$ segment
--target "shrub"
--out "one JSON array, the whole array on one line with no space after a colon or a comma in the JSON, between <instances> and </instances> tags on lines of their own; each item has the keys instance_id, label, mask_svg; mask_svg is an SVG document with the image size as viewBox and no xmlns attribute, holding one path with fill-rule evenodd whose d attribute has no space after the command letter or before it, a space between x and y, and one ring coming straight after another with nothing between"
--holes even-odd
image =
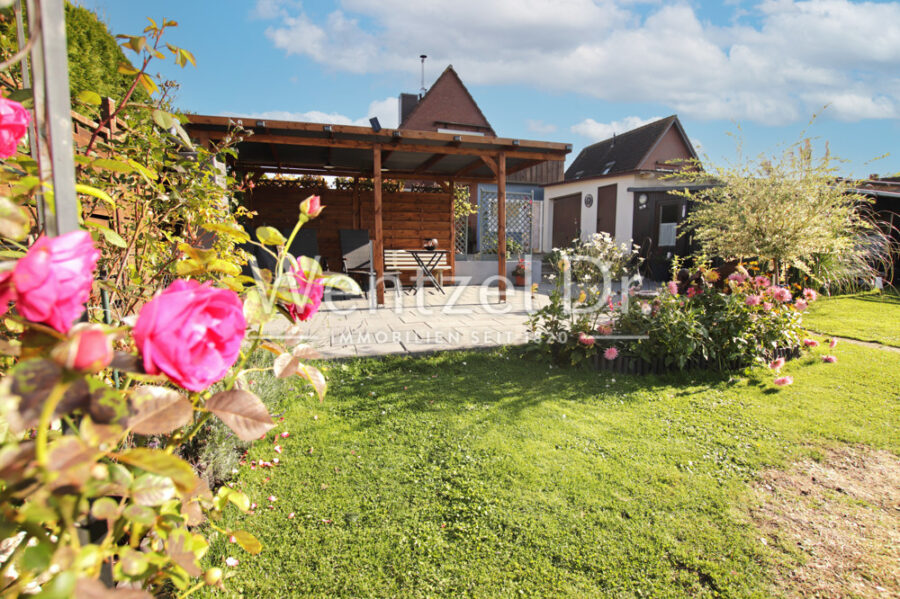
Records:
<instances>
[{"instance_id":1,"label":"shrub","mask_svg":"<svg viewBox=\"0 0 900 599\"><path fill-rule=\"evenodd\" d=\"M623 335L647 335L646 339L628 341L623 346L626 351L649 361L660 359L665 366L681 368L704 363L717 370L725 370L770 360L778 351L799 349L801 342L801 313L814 296L810 293L794 298L786 287L773 286L767 276L750 277L742 266L727 281L718 281L718 271L702 268L700 277L691 277L692 283L681 290L673 281L652 301L633 302L616 318L614 332Z\"/></svg>"}]
</instances>

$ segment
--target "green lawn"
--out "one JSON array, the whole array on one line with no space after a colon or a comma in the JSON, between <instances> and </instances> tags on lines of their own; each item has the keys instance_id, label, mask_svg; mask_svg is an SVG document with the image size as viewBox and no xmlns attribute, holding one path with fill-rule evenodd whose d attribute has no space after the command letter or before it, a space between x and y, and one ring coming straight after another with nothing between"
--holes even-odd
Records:
<instances>
[{"instance_id":1,"label":"green lawn","mask_svg":"<svg viewBox=\"0 0 900 599\"><path fill-rule=\"evenodd\" d=\"M834 335L900 347L900 295L893 293L866 293L844 296L824 297L811 304L803 319L804 325L810 329L820 333Z\"/></svg>"},{"instance_id":2,"label":"green lawn","mask_svg":"<svg viewBox=\"0 0 900 599\"><path fill-rule=\"evenodd\" d=\"M329 372L331 389L323 404L284 381L259 380L257 392L279 398L284 418L276 432L289 431L280 456L273 451L272 434L253 448L248 459L282 460L274 469L242 468L234 481L260 506L254 515L233 514L225 525L251 530L266 547L255 557L217 536L206 562L221 565L227 555L242 560L228 588L249 597L766 597L775 563L790 563L791 549L764 545L745 513L750 481L763 466L780 465L834 443L862 443L900 453L897 389L900 384L900 353L843 344L836 349L838 364L824 364L817 353L790 363L785 370L797 380L793 386L776 390L768 373L760 371L728 380L704 375L634 378L573 369L561 370L505 353L457 353L333 364Z\"/></svg>"}]
</instances>

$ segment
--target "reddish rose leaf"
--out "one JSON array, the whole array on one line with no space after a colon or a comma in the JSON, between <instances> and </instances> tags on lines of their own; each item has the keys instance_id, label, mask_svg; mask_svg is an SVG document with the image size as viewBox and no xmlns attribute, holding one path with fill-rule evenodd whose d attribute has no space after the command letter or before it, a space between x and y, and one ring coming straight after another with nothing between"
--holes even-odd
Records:
<instances>
[{"instance_id":1,"label":"reddish rose leaf","mask_svg":"<svg viewBox=\"0 0 900 599\"><path fill-rule=\"evenodd\" d=\"M218 393L209 399L205 405L208 410L220 418L242 441L253 441L259 439L275 426L264 404L255 394L244 390L231 390Z\"/></svg>"},{"instance_id":2,"label":"reddish rose leaf","mask_svg":"<svg viewBox=\"0 0 900 599\"><path fill-rule=\"evenodd\" d=\"M16 434L37 425L45 401L55 386L62 378L62 368L50 360L35 359L21 362L13 368L4 383L3 389L6 393L20 397L18 411L10 411L8 417L10 429ZM89 400L88 384L81 378L70 386L57 406L53 418L58 418L77 409L87 407Z\"/></svg>"},{"instance_id":3,"label":"reddish rose leaf","mask_svg":"<svg viewBox=\"0 0 900 599\"><path fill-rule=\"evenodd\" d=\"M155 435L169 433L190 423L193 418L193 407L190 401L182 394L169 388L154 386L144 386L136 388L131 399L134 412L128 420L127 426L134 432L141 435Z\"/></svg>"}]
</instances>

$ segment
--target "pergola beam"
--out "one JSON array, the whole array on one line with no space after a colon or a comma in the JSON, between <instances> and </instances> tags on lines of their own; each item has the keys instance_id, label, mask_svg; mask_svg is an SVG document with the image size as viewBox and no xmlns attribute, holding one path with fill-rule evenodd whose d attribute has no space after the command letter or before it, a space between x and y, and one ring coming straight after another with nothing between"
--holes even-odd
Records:
<instances>
[{"instance_id":1,"label":"pergola beam","mask_svg":"<svg viewBox=\"0 0 900 599\"><path fill-rule=\"evenodd\" d=\"M432 167L438 163L438 162L447 156L443 154L435 154L430 157L421 163L412 171L415 173L421 173Z\"/></svg>"},{"instance_id":2,"label":"pergola beam","mask_svg":"<svg viewBox=\"0 0 900 599\"><path fill-rule=\"evenodd\" d=\"M365 140L313 137L307 137L264 133L250 136L243 139L241 143L270 143L316 147L326 147L369 150L373 147L373 142ZM481 155L491 148L473 148L456 145L406 144L402 142L392 146L394 151L398 152L453 155ZM508 158L535 160L561 160L565 158L565 152L548 150L544 151L520 150L505 151ZM210 139L217 140L224 139L228 134L223 131L206 131Z\"/></svg>"}]
</instances>

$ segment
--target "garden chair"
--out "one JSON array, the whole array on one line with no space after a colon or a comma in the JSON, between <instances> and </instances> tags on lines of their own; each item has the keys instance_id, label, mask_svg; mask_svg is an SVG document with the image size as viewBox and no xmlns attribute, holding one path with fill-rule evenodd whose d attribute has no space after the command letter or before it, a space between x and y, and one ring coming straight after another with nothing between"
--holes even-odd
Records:
<instances>
[{"instance_id":1,"label":"garden chair","mask_svg":"<svg viewBox=\"0 0 900 599\"><path fill-rule=\"evenodd\" d=\"M373 245L368 235L368 230L342 229L339 232L343 265L343 270L346 274L364 279L367 284L365 290L371 307L376 307L376 298L375 291L377 273L374 268L373 257ZM402 289L400 284L399 271L384 271L384 281L392 281L399 300Z\"/></svg>"}]
</instances>

